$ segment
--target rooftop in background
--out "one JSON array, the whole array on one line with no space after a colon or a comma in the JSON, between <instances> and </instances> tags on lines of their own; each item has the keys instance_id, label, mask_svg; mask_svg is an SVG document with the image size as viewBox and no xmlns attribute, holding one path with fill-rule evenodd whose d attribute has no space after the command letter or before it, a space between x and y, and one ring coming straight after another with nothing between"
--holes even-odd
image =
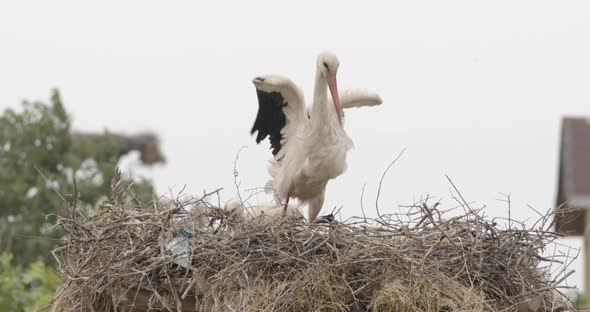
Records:
<instances>
[{"instance_id":1,"label":"rooftop in background","mask_svg":"<svg viewBox=\"0 0 590 312\"><path fill-rule=\"evenodd\" d=\"M574 117L564 117L562 121L562 128L560 158L558 191L557 198L556 229L560 232L570 235L583 235L584 231L585 217L585 212L590 206L590 118Z\"/></svg>"}]
</instances>

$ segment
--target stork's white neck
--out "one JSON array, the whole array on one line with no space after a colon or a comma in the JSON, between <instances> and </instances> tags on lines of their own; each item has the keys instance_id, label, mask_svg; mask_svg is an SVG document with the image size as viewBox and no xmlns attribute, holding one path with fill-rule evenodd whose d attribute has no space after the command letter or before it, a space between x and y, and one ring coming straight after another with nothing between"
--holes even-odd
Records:
<instances>
[{"instance_id":1,"label":"stork's white neck","mask_svg":"<svg viewBox=\"0 0 590 312\"><path fill-rule=\"evenodd\" d=\"M311 120L312 124L327 123L331 125L338 125L338 121L336 113L334 107L331 107L328 98L328 86L327 81L325 77L322 73L319 67L316 72L314 92L313 102L311 116Z\"/></svg>"}]
</instances>

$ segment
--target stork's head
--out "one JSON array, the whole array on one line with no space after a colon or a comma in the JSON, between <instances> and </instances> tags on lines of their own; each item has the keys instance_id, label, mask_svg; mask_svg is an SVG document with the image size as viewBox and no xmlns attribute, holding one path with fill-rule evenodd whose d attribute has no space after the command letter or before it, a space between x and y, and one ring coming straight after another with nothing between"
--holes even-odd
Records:
<instances>
[{"instance_id":1,"label":"stork's head","mask_svg":"<svg viewBox=\"0 0 590 312\"><path fill-rule=\"evenodd\" d=\"M325 78L327 82L332 98L336 112L340 125L342 125L342 116L337 86L337 81L336 76L338 69L339 65L339 61L335 54L331 52L323 52L318 56L317 63L317 69Z\"/></svg>"},{"instance_id":2,"label":"stork's head","mask_svg":"<svg viewBox=\"0 0 590 312\"><path fill-rule=\"evenodd\" d=\"M331 73L336 73L338 69L339 65L339 61L337 57L334 53L327 51L323 51L325 52L320 53L317 59L317 65L318 71L319 71L326 77Z\"/></svg>"}]
</instances>

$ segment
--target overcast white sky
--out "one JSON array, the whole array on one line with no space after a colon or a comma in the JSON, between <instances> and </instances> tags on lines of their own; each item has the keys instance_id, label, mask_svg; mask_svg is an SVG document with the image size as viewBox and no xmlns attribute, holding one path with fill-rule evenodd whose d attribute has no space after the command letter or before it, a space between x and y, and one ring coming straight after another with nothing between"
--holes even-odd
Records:
<instances>
[{"instance_id":1,"label":"overcast white sky","mask_svg":"<svg viewBox=\"0 0 590 312\"><path fill-rule=\"evenodd\" d=\"M74 120L75 128L85 130L109 130L131 133L151 129L160 134L168 164L144 172L154 180L159 192L185 185L192 194L225 186L224 197L234 197L232 168L235 155L241 146L248 145L238 161L243 188L262 186L267 180L268 142L257 147L249 133L258 107L251 79L258 74L276 73L286 75L302 86L308 97L312 92L316 55L325 48L336 52L340 60L339 87L363 87L378 91L384 100L382 107L347 112L346 128L356 147L348 155L349 172L329 184L324 212L344 204L344 215L359 214L360 189L367 182L366 206L372 206L381 172L404 147L408 150L386 178L380 204L393 210L425 194L447 198L442 202L452 206L445 174L449 174L468 200L487 205L488 215L506 216L506 205L496 200L500 192L513 194L513 216L523 219L535 216L527 204L544 211L554 205L560 119L564 115L590 115L590 1L414 1L350 2L291 1L289 5L275 1L206 1L89 1L58 0L54 1L0 1L0 109L18 106L22 99L47 99L51 88L58 87ZM581 261L577 263L578 273L570 281L582 286ZM578 240L567 240L578 247Z\"/></svg>"}]
</instances>

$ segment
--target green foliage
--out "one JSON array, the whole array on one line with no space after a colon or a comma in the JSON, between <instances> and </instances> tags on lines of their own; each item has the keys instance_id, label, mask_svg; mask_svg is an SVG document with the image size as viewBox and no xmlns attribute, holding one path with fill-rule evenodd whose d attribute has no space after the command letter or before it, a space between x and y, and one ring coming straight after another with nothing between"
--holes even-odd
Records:
<instances>
[{"instance_id":1,"label":"green foliage","mask_svg":"<svg viewBox=\"0 0 590 312\"><path fill-rule=\"evenodd\" d=\"M90 211L104 195L108 194L110 182L120 157L115 139L98 142L76 141L71 132L71 122L58 92L54 91L49 104L38 102L23 102L21 113L8 108L0 118L0 238L0 252L11 252L17 262L26 264L39 260L50 261L49 251L56 246L62 234L58 228L53 226L57 215L65 213L66 204L75 202L78 211ZM136 195L140 200L147 201L151 200L152 188L150 183L138 181Z\"/></svg>"},{"instance_id":2,"label":"green foliage","mask_svg":"<svg viewBox=\"0 0 590 312\"><path fill-rule=\"evenodd\" d=\"M39 311L48 306L60 282L58 276L41 262L34 262L24 271L20 265L14 265L12 259L12 255L4 253L0 255L0 311L13 311L17 312L22 311Z\"/></svg>"},{"instance_id":3,"label":"green foliage","mask_svg":"<svg viewBox=\"0 0 590 312\"><path fill-rule=\"evenodd\" d=\"M587 307L585 297L584 299L584 294L581 292L575 291L571 297L573 297L574 307L578 309L584 308Z\"/></svg>"}]
</instances>

